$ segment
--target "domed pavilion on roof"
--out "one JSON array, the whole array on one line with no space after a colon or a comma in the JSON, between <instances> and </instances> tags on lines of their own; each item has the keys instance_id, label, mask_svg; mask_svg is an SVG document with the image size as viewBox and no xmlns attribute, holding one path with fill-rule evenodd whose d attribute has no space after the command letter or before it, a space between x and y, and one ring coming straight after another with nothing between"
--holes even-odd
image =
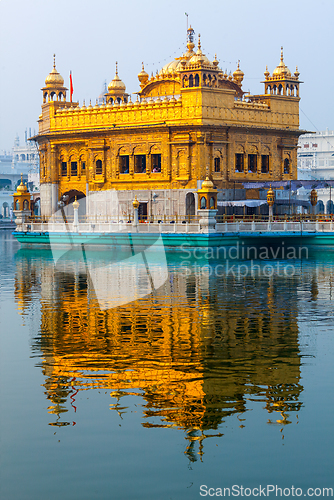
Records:
<instances>
[{"instance_id":1,"label":"domed pavilion on roof","mask_svg":"<svg viewBox=\"0 0 334 500\"><path fill-rule=\"evenodd\" d=\"M138 75L139 89L132 100L116 68L116 74L109 84L102 103L87 107L76 102L67 102L63 79L54 66L44 83L42 111L39 120L39 132L35 139L39 143L41 174L41 214L47 216L58 210L58 202L65 194L71 201L76 195L79 199L99 191L101 202L99 210L108 215L109 191L119 191L120 209L127 213L136 195L140 204L139 213L142 217L153 216L197 215L198 190L207 176L217 189L218 201L226 199L246 182L281 181L295 179L297 175L297 138L304 132L299 129L299 71L292 74L284 62L282 49L280 62L272 74L266 68L263 94L252 95L243 91L244 74L238 62L233 73L228 74L220 68L217 56L212 60L202 51L200 34L195 48L195 32L191 26L187 32L186 51L151 76L146 72L144 62ZM80 82L76 82L76 89L80 89Z\"/></svg>"}]
</instances>

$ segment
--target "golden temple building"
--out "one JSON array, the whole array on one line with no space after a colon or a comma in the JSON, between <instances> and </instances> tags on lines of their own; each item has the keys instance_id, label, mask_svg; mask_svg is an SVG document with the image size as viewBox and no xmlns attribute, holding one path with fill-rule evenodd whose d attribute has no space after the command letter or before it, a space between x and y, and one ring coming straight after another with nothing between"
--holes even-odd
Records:
<instances>
[{"instance_id":1,"label":"golden temple building","mask_svg":"<svg viewBox=\"0 0 334 500\"><path fill-rule=\"evenodd\" d=\"M137 195L141 215L196 215L198 208L197 191L208 176L218 191L218 200L222 198L223 191L250 181L275 181L297 179L297 141L302 132L299 128L299 71L292 73L284 62L282 49L280 62L271 75L267 68L264 74L264 93L259 95L246 94L242 89L244 75L239 64L233 73L228 74L220 69L217 57L212 61L202 52L200 34L195 48L194 30L190 27L187 32L187 51L165 66L154 75L148 76L143 66L138 76L140 87L136 99L132 100L118 74L118 69L105 94L103 104L87 105L67 101L64 80L55 66L44 82L42 111L39 120L39 132L35 139L39 144L41 184L41 215L48 216L57 211L59 199L66 194L70 202L98 192L101 203L99 215L108 215L108 191L117 190L121 209L130 214L132 200Z\"/></svg>"}]
</instances>

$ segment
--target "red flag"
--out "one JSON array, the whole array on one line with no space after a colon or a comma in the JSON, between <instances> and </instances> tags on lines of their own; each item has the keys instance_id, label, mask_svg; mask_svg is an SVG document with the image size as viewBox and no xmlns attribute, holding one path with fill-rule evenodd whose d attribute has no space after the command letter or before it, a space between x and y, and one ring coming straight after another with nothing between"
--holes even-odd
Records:
<instances>
[{"instance_id":1,"label":"red flag","mask_svg":"<svg viewBox=\"0 0 334 500\"><path fill-rule=\"evenodd\" d=\"M72 72L70 70L70 102L72 102L73 90Z\"/></svg>"}]
</instances>

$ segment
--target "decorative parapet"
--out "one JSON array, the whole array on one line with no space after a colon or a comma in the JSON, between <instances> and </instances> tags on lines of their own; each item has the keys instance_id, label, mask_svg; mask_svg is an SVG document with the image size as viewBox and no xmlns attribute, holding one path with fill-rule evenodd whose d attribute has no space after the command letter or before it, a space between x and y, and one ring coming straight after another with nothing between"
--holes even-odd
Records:
<instances>
[{"instance_id":1,"label":"decorative parapet","mask_svg":"<svg viewBox=\"0 0 334 500\"><path fill-rule=\"evenodd\" d=\"M264 110L262 109L269 110L270 110L270 106L268 104L261 102L248 101L244 101L236 100L234 104L235 108L243 108L249 110L249 109L253 109L257 110L259 109Z\"/></svg>"},{"instance_id":2,"label":"decorative parapet","mask_svg":"<svg viewBox=\"0 0 334 500\"><path fill-rule=\"evenodd\" d=\"M178 98L165 96L163 99L157 98L148 100L144 99L140 101L124 103L105 104L86 107L84 104L82 107L61 108L55 112L55 116L51 120L51 129L55 130L74 129L79 129L83 127L96 127L138 124L138 122L147 123L151 122L156 123L162 121L178 119L182 118L181 107L182 109L181 95Z\"/></svg>"}]
</instances>

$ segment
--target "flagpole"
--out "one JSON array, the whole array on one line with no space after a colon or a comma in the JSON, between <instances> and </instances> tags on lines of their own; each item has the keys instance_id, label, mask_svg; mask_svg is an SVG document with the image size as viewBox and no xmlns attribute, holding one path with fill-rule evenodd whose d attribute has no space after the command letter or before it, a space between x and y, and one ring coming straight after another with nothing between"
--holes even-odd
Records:
<instances>
[{"instance_id":1,"label":"flagpole","mask_svg":"<svg viewBox=\"0 0 334 500\"><path fill-rule=\"evenodd\" d=\"M70 70L70 102L72 102L73 88L72 76L72 72Z\"/></svg>"}]
</instances>

